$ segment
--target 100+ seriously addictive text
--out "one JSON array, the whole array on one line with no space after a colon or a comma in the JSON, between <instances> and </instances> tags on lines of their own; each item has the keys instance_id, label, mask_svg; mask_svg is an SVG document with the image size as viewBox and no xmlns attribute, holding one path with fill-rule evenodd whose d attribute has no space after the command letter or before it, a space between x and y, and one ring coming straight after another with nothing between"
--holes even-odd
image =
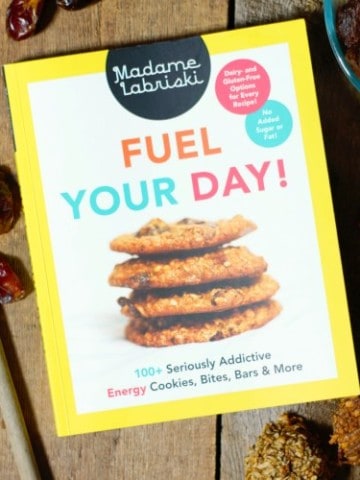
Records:
<instances>
[{"instance_id":1,"label":"100+ seriously addictive text","mask_svg":"<svg viewBox=\"0 0 360 480\"><path fill-rule=\"evenodd\" d=\"M259 352L255 352L248 354L241 353L237 355L230 355L229 357L221 356L218 361L207 358L200 362L185 362L181 364L175 364L169 363L163 369L159 366L153 366L138 368L134 372L137 379L151 379L151 382L140 385L109 387L106 391L107 398L114 398L132 396L136 397L140 396L144 396L149 392L161 392L175 389L190 388L195 388L199 385L219 383L254 379L260 376L277 375L290 375L301 373L304 368L303 364L299 363L288 364L280 361L276 362L272 362L272 354L269 352L258 353ZM162 378L158 381L156 377L167 375L173 375L190 372L192 373L199 370L206 371L195 377L183 378L178 376L165 380ZM226 373L219 373L219 369L223 369L227 369ZM246 364L255 364L249 369ZM232 368L236 365L240 365L241 368ZM260 365L254 365L260 362Z\"/></svg>"}]
</instances>

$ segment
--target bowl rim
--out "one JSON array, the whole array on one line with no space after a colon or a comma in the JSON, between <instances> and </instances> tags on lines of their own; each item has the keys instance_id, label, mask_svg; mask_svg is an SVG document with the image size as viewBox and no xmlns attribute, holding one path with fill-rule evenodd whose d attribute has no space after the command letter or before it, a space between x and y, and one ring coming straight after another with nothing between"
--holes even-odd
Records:
<instances>
[{"instance_id":1,"label":"bowl rim","mask_svg":"<svg viewBox=\"0 0 360 480\"><path fill-rule=\"evenodd\" d=\"M348 79L357 90L360 90L360 79L354 72L346 60L344 51L339 41L336 31L336 11L339 5L345 2L338 2L331 0L324 0L324 12L325 26L331 47L335 57L339 65Z\"/></svg>"}]
</instances>

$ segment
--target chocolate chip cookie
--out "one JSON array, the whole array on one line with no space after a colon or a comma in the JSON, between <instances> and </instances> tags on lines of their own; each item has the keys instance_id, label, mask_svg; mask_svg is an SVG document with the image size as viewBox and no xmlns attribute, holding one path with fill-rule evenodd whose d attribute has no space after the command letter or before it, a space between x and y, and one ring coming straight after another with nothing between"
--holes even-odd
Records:
<instances>
[{"instance_id":1,"label":"chocolate chip cookie","mask_svg":"<svg viewBox=\"0 0 360 480\"><path fill-rule=\"evenodd\" d=\"M230 219L213 222L201 221L188 218L183 219L175 223L168 223L158 218L152 219L135 233L121 235L117 237L110 242L110 247L112 250L136 255L146 255L213 247L221 245L232 241L256 229L256 225L239 214Z\"/></svg>"},{"instance_id":2,"label":"chocolate chip cookie","mask_svg":"<svg viewBox=\"0 0 360 480\"><path fill-rule=\"evenodd\" d=\"M172 316L199 313L217 312L259 302L267 299L274 295L279 287L279 283L268 275L265 274L259 277L253 277L190 287L191 288L175 288L151 290L134 290L129 297L119 297L119 304L124 305L129 304L135 309L144 317Z\"/></svg>"},{"instance_id":3,"label":"chocolate chip cookie","mask_svg":"<svg viewBox=\"0 0 360 480\"><path fill-rule=\"evenodd\" d=\"M256 225L239 214L229 219L211 222L186 219L171 224L155 217L132 235L128 234L118 236L110 244L112 250L133 255L129 259L115 265L109 277L109 285L131 289L129 295L118 298L122 314L129 320L125 330L126 338L137 345L160 347L186 343L220 340L264 325L281 312L281 305L272 298L279 288L278 282L265 273L268 265L264 258L251 252L246 246L232 244L233 240L237 239L254 230Z\"/></svg>"},{"instance_id":4,"label":"chocolate chip cookie","mask_svg":"<svg viewBox=\"0 0 360 480\"><path fill-rule=\"evenodd\" d=\"M110 285L136 289L167 288L192 285L197 285L226 279L230 279L260 275L266 270L267 264L263 257L254 255L245 247L228 246L204 253L184 256L152 258L134 258L115 266L109 278Z\"/></svg>"},{"instance_id":5,"label":"chocolate chip cookie","mask_svg":"<svg viewBox=\"0 0 360 480\"><path fill-rule=\"evenodd\" d=\"M262 327L280 313L281 307L277 301L273 300L268 301L246 307L242 307L217 314L189 315L185 316L165 317L150 320L144 318L130 310L128 306L123 307L125 314L130 317L130 322L126 328L126 337L131 341L139 345L150 347L162 347L190 343L194 343L207 342L219 340L243 333L250 330Z\"/></svg>"}]
</instances>

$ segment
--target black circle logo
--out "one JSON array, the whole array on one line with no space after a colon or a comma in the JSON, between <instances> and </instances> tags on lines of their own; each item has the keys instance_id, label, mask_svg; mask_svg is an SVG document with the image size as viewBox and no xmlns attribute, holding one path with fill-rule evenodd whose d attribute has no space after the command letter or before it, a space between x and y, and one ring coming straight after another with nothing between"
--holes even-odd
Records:
<instances>
[{"instance_id":1,"label":"black circle logo","mask_svg":"<svg viewBox=\"0 0 360 480\"><path fill-rule=\"evenodd\" d=\"M106 68L107 81L111 91L118 102L126 109L136 115L148 119L163 120L179 116L193 107L199 100L206 89L210 74L210 58L206 46L201 37L191 37L191 38L109 50L107 57Z\"/></svg>"}]
</instances>

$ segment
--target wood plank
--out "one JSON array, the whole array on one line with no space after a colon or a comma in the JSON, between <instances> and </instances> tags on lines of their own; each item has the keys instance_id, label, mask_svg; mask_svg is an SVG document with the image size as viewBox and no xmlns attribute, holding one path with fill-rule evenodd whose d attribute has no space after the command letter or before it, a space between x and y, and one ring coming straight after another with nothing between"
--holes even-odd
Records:
<instances>
[{"instance_id":1,"label":"wood plank","mask_svg":"<svg viewBox=\"0 0 360 480\"><path fill-rule=\"evenodd\" d=\"M285 20L304 16L309 18L315 14L321 12L322 6L322 2L319 0L272 0L270 3L265 0L235 0L235 12L234 17L236 27L259 24Z\"/></svg>"},{"instance_id":2,"label":"wood plank","mask_svg":"<svg viewBox=\"0 0 360 480\"><path fill-rule=\"evenodd\" d=\"M0 314L0 332L33 445L44 479L78 479L121 478L128 479L159 478L207 480L214 477L215 459L215 421L214 417L91 434L59 439L55 434L45 362L28 250L24 223L22 215L12 232L1 237L0 251L19 259L19 270L22 275L28 271L27 284L32 291L25 299L17 304L7 306ZM47 3L46 24L40 33L22 42L15 42L7 38L4 28L0 28L0 64L27 59L71 52L76 52L221 30L227 27L228 17L228 0L181 1L171 0L164 2L156 0L102 0L76 12L55 10L51 1ZM12 136L3 81L0 85L0 133L0 161L14 169ZM18 476L7 440L5 424L0 420L0 478L15 480ZM2 21L3 22L8 1L1 0Z\"/></svg>"},{"instance_id":3,"label":"wood plank","mask_svg":"<svg viewBox=\"0 0 360 480\"><path fill-rule=\"evenodd\" d=\"M346 284L356 349L359 345L360 328L357 324L360 308L360 299L358 293L360 268L360 245L359 216L360 194L360 165L359 160L360 138L358 134L358 122L360 106L359 98L347 85L336 63L328 44L322 16L320 2L308 1L297 1L292 2L282 1L267 2L267 0L236 0L235 22L237 26L265 23L304 15L307 19L310 45L327 157ZM221 480L228 480L244 478L244 458L249 448L253 444L267 422L276 420L279 414L289 410L297 412L316 423L323 432L325 441L328 441L331 431L331 415L336 403L335 401L311 403L225 415L222 419L221 458ZM360 467L342 469L337 478L351 480L360 479Z\"/></svg>"}]
</instances>

